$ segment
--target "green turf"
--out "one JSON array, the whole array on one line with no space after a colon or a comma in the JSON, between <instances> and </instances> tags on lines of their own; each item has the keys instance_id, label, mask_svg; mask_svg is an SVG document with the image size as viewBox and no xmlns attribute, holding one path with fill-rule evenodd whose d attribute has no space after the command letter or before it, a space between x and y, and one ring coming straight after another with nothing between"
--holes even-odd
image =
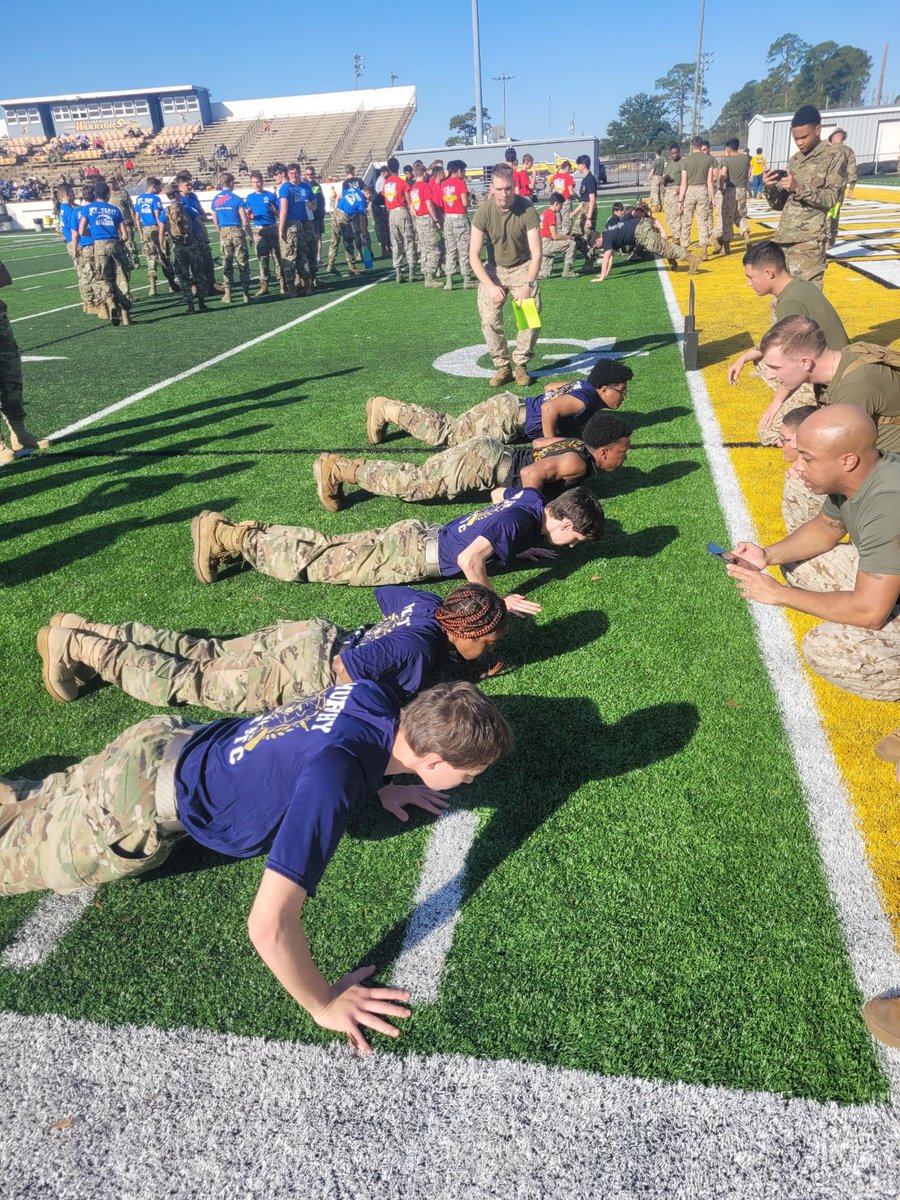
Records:
<instances>
[{"instance_id":1,"label":"green turf","mask_svg":"<svg viewBox=\"0 0 900 1200\"><path fill-rule=\"evenodd\" d=\"M513 722L519 745L513 756L454 799L482 815L467 874L466 900L436 1004L418 1007L394 1049L521 1058L599 1071L853 1101L885 1097L887 1089L858 1016L859 1001L746 607L703 547L726 537L655 270L642 264L617 267L608 285L552 280L544 286L544 337L616 337L618 349L641 349L627 409L637 444L626 467L596 484L610 523L602 544L564 552L556 567L518 571L499 580L499 591L527 591L544 606L537 621L517 621L501 652L508 671L483 684ZM39 774L96 750L148 708L107 687L61 707L44 694L33 646L35 629L60 607L113 621L136 617L160 625L234 634L288 617L326 615L349 627L374 616L365 590L287 585L245 571L206 589L191 574L188 518L202 507L342 532L418 514L441 520L478 502L415 507L368 498L331 517L317 504L310 468L314 449L364 446L363 401L371 393L413 397L458 411L487 394L484 381L453 379L430 366L437 355L481 341L474 296L386 284L89 427L46 456L18 463L0 477L7 522L0 577L6 587L0 763L9 774ZM0 969L0 1002L10 1009L328 1041L281 991L251 950L244 925L263 862L231 863L184 847L159 877L107 886L45 966L18 976ZM32 425L55 429L341 295L330 291L312 300L281 300L187 319L167 296L141 303L131 330L104 329L76 310L15 325L24 353L67 354L67 361L26 366ZM424 854L429 822L404 827L374 808L354 823L306 914L314 955L329 978L371 960L386 979L403 938ZM0 902L1 939L35 902L28 898ZM384 449L417 453L415 442L397 437Z\"/></svg>"}]
</instances>

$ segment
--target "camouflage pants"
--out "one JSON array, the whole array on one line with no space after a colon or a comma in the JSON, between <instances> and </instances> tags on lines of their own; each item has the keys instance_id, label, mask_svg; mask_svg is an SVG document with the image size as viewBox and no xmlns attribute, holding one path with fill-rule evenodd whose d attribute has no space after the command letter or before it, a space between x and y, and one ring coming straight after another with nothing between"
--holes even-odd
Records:
<instances>
[{"instance_id":1,"label":"camouflage pants","mask_svg":"<svg viewBox=\"0 0 900 1200\"><path fill-rule=\"evenodd\" d=\"M658 256L670 259L689 261L691 256L689 252L673 240L663 237L653 225L651 221L643 220L637 226L635 230L635 243L645 249Z\"/></svg>"},{"instance_id":2,"label":"camouflage pants","mask_svg":"<svg viewBox=\"0 0 900 1200\"><path fill-rule=\"evenodd\" d=\"M564 202L564 203L558 215L558 232L562 234L570 234L573 230L573 221L576 205L571 197Z\"/></svg>"},{"instance_id":3,"label":"camouflage pants","mask_svg":"<svg viewBox=\"0 0 900 1200\"><path fill-rule=\"evenodd\" d=\"M760 432L760 441L762 445L775 446L779 444L780 431L783 420L787 413L797 408L812 405L818 405L813 385L805 383L799 386L782 404L775 416ZM756 366L757 373L772 391L777 391L778 384L771 380L766 375L761 360Z\"/></svg>"},{"instance_id":4,"label":"camouflage pants","mask_svg":"<svg viewBox=\"0 0 900 1200\"><path fill-rule=\"evenodd\" d=\"M200 260L202 262L205 279L205 294L209 295L214 291L216 282L215 273L215 267L207 230L204 224L194 230L195 240L198 244Z\"/></svg>"},{"instance_id":5,"label":"camouflage pants","mask_svg":"<svg viewBox=\"0 0 900 1200\"><path fill-rule=\"evenodd\" d=\"M850 543L841 543L826 553L802 563L784 564L781 568L783 576L791 586L814 592L854 591L859 558L857 549Z\"/></svg>"},{"instance_id":6,"label":"camouflage pants","mask_svg":"<svg viewBox=\"0 0 900 1200\"><path fill-rule=\"evenodd\" d=\"M504 306L506 297L499 302L494 299L483 284L479 283L477 295L482 332L493 363L498 367L509 365L511 360L516 366L526 366L533 354L541 329L522 329L517 332L515 347L511 356L504 329ZM508 295L526 283L529 272L529 262L512 267L496 265L485 267L492 281L506 289ZM541 311L541 296L539 285L534 290L533 297L537 310Z\"/></svg>"},{"instance_id":7,"label":"camouflage pants","mask_svg":"<svg viewBox=\"0 0 900 1200\"><path fill-rule=\"evenodd\" d=\"M734 232L734 225L738 225L740 235L745 238L749 235L749 228L747 220L747 188L728 187L721 193L722 199L720 237L723 243L727 244L732 240Z\"/></svg>"},{"instance_id":8,"label":"camouflage pants","mask_svg":"<svg viewBox=\"0 0 900 1200\"><path fill-rule=\"evenodd\" d=\"M787 268L792 276L810 281L821 290L823 290L826 265L826 237L822 236L804 241L788 243L779 242L785 255Z\"/></svg>"},{"instance_id":9,"label":"camouflage pants","mask_svg":"<svg viewBox=\"0 0 900 1200\"><path fill-rule=\"evenodd\" d=\"M275 275L279 284L283 282L282 260L277 225L268 226L252 226L252 234L258 263L260 284L268 282L270 255L274 261L274 267Z\"/></svg>"},{"instance_id":10,"label":"camouflage pants","mask_svg":"<svg viewBox=\"0 0 900 1200\"><path fill-rule=\"evenodd\" d=\"M111 306L119 308L130 309L132 303L128 297L129 289L129 271L123 245L117 240L104 240L94 243L93 250L94 269L96 280L96 291L99 297L98 303L107 303Z\"/></svg>"},{"instance_id":11,"label":"camouflage pants","mask_svg":"<svg viewBox=\"0 0 900 1200\"><path fill-rule=\"evenodd\" d=\"M142 226L141 231L142 247L147 263L148 282L155 282L157 278L157 269L160 269L170 285L174 282L174 274L171 262L160 242L160 226Z\"/></svg>"},{"instance_id":12,"label":"camouflage pants","mask_svg":"<svg viewBox=\"0 0 900 1200\"><path fill-rule=\"evenodd\" d=\"M314 221L288 221L285 226L284 235L281 242L282 264L285 281L288 286L294 286L298 276L310 282L315 278L317 269L317 242Z\"/></svg>"},{"instance_id":13,"label":"camouflage pants","mask_svg":"<svg viewBox=\"0 0 900 1200\"><path fill-rule=\"evenodd\" d=\"M437 272L439 259L438 252L437 229L434 221L430 215L415 217L413 223L417 258L426 279L433 279Z\"/></svg>"},{"instance_id":14,"label":"camouflage pants","mask_svg":"<svg viewBox=\"0 0 900 1200\"><path fill-rule=\"evenodd\" d=\"M181 717L156 715L128 729L96 755L43 780L0 780L0 894L9 895L47 889L64 894L158 867L183 833L163 829L157 818L155 788L163 756L177 730L196 727Z\"/></svg>"},{"instance_id":15,"label":"camouflage pants","mask_svg":"<svg viewBox=\"0 0 900 1200\"><path fill-rule=\"evenodd\" d=\"M469 260L470 232L471 226L467 216L460 214L446 214L444 220L443 231L445 250L445 261L444 268L449 281L451 280L457 268L467 283L471 277L471 269Z\"/></svg>"},{"instance_id":16,"label":"camouflage pants","mask_svg":"<svg viewBox=\"0 0 900 1200\"><path fill-rule=\"evenodd\" d=\"M649 194L651 210L658 213L662 208L662 177L653 175L649 182Z\"/></svg>"},{"instance_id":17,"label":"camouflage pants","mask_svg":"<svg viewBox=\"0 0 900 1200\"><path fill-rule=\"evenodd\" d=\"M82 304L93 306L100 304L100 298L93 258L93 246L83 247L79 246L75 253L74 261Z\"/></svg>"},{"instance_id":18,"label":"camouflage pants","mask_svg":"<svg viewBox=\"0 0 900 1200\"><path fill-rule=\"evenodd\" d=\"M257 571L281 580L299 582L304 581L355 586L376 586L417 582L440 575L437 566L428 562L427 548L430 533L436 535L437 529L420 520L404 520L385 528L331 536L303 527L257 525L244 535L242 555Z\"/></svg>"},{"instance_id":19,"label":"camouflage pants","mask_svg":"<svg viewBox=\"0 0 900 1200\"><path fill-rule=\"evenodd\" d=\"M366 247L371 253L371 240L369 230L368 210L367 212L356 214L354 220L357 236L362 247Z\"/></svg>"},{"instance_id":20,"label":"camouflage pants","mask_svg":"<svg viewBox=\"0 0 900 1200\"><path fill-rule=\"evenodd\" d=\"M8 420L19 422L24 421L25 415L23 404L23 384L21 355L12 330L5 303L0 302L0 412Z\"/></svg>"},{"instance_id":21,"label":"camouflage pants","mask_svg":"<svg viewBox=\"0 0 900 1200\"><path fill-rule=\"evenodd\" d=\"M124 251L129 273L139 268L140 263L137 240L137 232L133 224L126 224L127 239L123 244Z\"/></svg>"},{"instance_id":22,"label":"camouflage pants","mask_svg":"<svg viewBox=\"0 0 900 1200\"><path fill-rule=\"evenodd\" d=\"M712 231L715 236L721 236L721 231L723 227L723 215L724 195L722 190L717 187L714 191L713 197L712 214Z\"/></svg>"},{"instance_id":23,"label":"camouflage pants","mask_svg":"<svg viewBox=\"0 0 900 1200\"><path fill-rule=\"evenodd\" d=\"M403 208L389 209L389 225L392 256L392 263L395 270L400 269L401 261L405 258L411 277L416 264L415 253L415 236L411 217L407 209Z\"/></svg>"},{"instance_id":24,"label":"camouflage pants","mask_svg":"<svg viewBox=\"0 0 900 1200\"><path fill-rule=\"evenodd\" d=\"M457 446L474 438L488 437L506 443L522 440L524 432L524 404L513 392L502 392L491 396L455 418L443 413L412 403L403 403L393 423L425 443L435 446Z\"/></svg>"},{"instance_id":25,"label":"camouflage pants","mask_svg":"<svg viewBox=\"0 0 900 1200\"><path fill-rule=\"evenodd\" d=\"M379 205L373 207L373 217L375 228L376 237L381 247L382 255L390 250L390 245L391 241L390 234L387 209Z\"/></svg>"},{"instance_id":26,"label":"camouflage pants","mask_svg":"<svg viewBox=\"0 0 900 1200\"><path fill-rule=\"evenodd\" d=\"M343 243L348 266L352 263L362 262L362 244L359 234L359 228L353 217L336 208L331 213L330 235L327 268L329 272L333 271L338 250Z\"/></svg>"},{"instance_id":27,"label":"camouflage pants","mask_svg":"<svg viewBox=\"0 0 900 1200\"><path fill-rule=\"evenodd\" d=\"M803 524L815 517L821 510L825 497L814 493L807 488L799 478L785 475L782 497L782 512L786 534L791 534Z\"/></svg>"},{"instance_id":28,"label":"camouflage pants","mask_svg":"<svg viewBox=\"0 0 900 1200\"><path fill-rule=\"evenodd\" d=\"M220 230L220 236L221 258L225 283L231 288L234 280L234 264L238 266L241 288L245 291L249 290L250 281L249 260L246 235L242 227L226 227Z\"/></svg>"},{"instance_id":29,"label":"camouflage pants","mask_svg":"<svg viewBox=\"0 0 900 1200\"><path fill-rule=\"evenodd\" d=\"M198 300L203 300L207 294L208 275L202 245L195 239L187 244L175 240L172 245L173 251L174 267L181 285L182 298L189 307L192 303L192 286Z\"/></svg>"},{"instance_id":30,"label":"camouflage pants","mask_svg":"<svg viewBox=\"0 0 900 1200\"><path fill-rule=\"evenodd\" d=\"M571 272L575 257L576 245L574 238L568 238L564 240L542 239L542 260L539 278L548 278L552 272L556 256L563 255L563 273Z\"/></svg>"},{"instance_id":31,"label":"camouflage pants","mask_svg":"<svg viewBox=\"0 0 900 1200\"><path fill-rule=\"evenodd\" d=\"M161 630L134 622L117 628L113 638L97 639L102 645L94 661L102 678L139 700L159 706L188 704L230 713L255 713L272 709L299 697L320 691L335 683L332 661L346 632L326 620L283 621L242 637L225 640L195 637L175 631Z\"/></svg>"},{"instance_id":32,"label":"camouflage pants","mask_svg":"<svg viewBox=\"0 0 900 1200\"><path fill-rule=\"evenodd\" d=\"M678 209L678 186L669 184L663 191L663 209L671 240L682 245L682 215Z\"/></svg>"},{"instance_id":33,"label":"camouflage pants","mask_svg":"<svg viewBox=\"0 0 900 1200\"><path fill-rule=\"evenodd\" d=\"M708 191L706 185L692 185L687 187L682 216L680 244L685 250L690 243L693 217L696 212L699 245L703 248L707 247L712 240L711 221L711 210Z\"/></svg>"},{"instance_id":34,"label":"camouflage pants","mask_svg":"<svg viewBox=\"0 0 900 1200\"><path fill-rule=\"evenodd\" d=\"M503 442L489 437L476 437L433 455L420 465L393 461L374 460L365 462L357 473L356 484L372 494L395 497L406 501L421 501L440 497L452 499L461 493L472 491L486 491L502 485L509 473L510 453Z\"/></svg>"}]
</instances>

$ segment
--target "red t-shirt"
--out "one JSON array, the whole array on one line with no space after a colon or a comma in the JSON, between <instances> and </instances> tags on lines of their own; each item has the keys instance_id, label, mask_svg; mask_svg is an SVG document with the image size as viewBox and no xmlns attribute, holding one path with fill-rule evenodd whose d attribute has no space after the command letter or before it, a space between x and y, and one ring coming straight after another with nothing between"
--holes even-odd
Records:
<instances>
[{"instance_id":1,"label":"red t-shirt","mask_svg":"<svg viewBox=\"0 0 900 1200\"><path fill-rule=\"evenodd\" d=\"M542 238L550 239L557 230L557 214L552 208L548 208L544 212L542 216L540 233Z\"/></svg>"},{"instance_id":2,"label":"red t-shirt","mask_svg":"<svg viewBox=\"0 0 900 1200\"><path fill-rule=\"evenodd\" d=\"M433 179L430 184L432 196L432 201L436 209L440 210L443 205L441 189L442 185L443 184Z\"/></svg>"},{"instance_id":3,"label":"red t-shirt","mask_svg":"<svg viewBox=\"0 0 900 1200\"><path fill-rule=\"evenodd\" d=\"M519 195L527 198L531 196L533 190L531 184L529 173L523 169L519 169L514 172L514 186Z\"/></svg>"},{"instance_id":4,"label":"red t-shirt","mask_svg":"<svg viewBox=\"0 0 900 1200\"><path fill-rule=\"evenodd\" d=\"M558 172L551 176L549 181L551 193L557 193L562 194L567 200L573 195L575 187L575 181L571 174L564 172Z\"/></svg>"},{"instance_id":5,"label":"red t-shirt","mask_svg":"<svg viewBox=\"0 0 900 1200\"><path fill-rule=\"evenodd\" d=\"M432 199L432 188L430 182L423 180L415 182L409 190L410 209L415 217L430 216L427 205Z\"/></svg>"},{"instance_id":6,"label":"red t-shirt","mask_svg":"<svg viewBox=\"0 0 900 1200\"><path fill-rule=\"evenodd\" d=\"M469 192L466 183L463 179L453 177L445 180L441 183L442 203L445 212L449 215L465 215L467 211L466 198Z\"/></svg>"},{"instance_id":7,"label":"red t-shirt","mask_svg":"<svg viewBox=\"0 0 900 1200\"><path fill-rule=\"evenodd\" d=\"M393 175L387 177L384 182L383 193L386 205L389 210L401 208L406 206L406 198L410 190L406 181L402 176Z\"/></svg>"}]
</instances>

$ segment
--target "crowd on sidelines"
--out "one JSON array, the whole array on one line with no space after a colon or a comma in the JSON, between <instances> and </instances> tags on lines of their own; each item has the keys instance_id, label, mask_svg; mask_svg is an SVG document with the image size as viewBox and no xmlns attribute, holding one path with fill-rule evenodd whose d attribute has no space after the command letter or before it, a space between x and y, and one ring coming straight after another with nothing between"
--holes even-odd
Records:
<instances>
[{"instance_id":1,"label":"crowd on sidelines","mask_svg":"<svg viewBox=\"0 0 900 1200\"><path fill-rule=\"evenodd\" d=\"M369 1052L364 1026L394 1037L410 996L403 988L367 988L368 966L329 985L313 962L300 919L354 810L374 795L402 821L410 804L438 815L447 806L446 789L470 781L509 751L513 736L496 706L468 681L428 683L461 663L474 663L505 634L510 614L526 619L541 606L519 593L499 597L490 571L557 558L557 548L601 540L605 516L589 485L597 472L617 471L629 453L630 428L618 411L628 398L632 369L618 359L600 358L587 377L526 396L495 389L512 380L524 387L541 324L521 322L512 351L502 328L506 299L540 312L541 224L514 163L495 166L489 195L473 216L465 259L477 279L481 326L496 368L488 398L456 417L403 398L372 396L358 417L374 447L392 424L438 450L423 464L322 453L312 466L318 498L329 512L341 508L345 486L410 502L481 491L491 503L439 525L417 517L344 535L203 511L192 522L193 568L202 584L214 584L229 560L283 582L372 587L381 618L352 631L327 619L282 622L231 640L59 612L37 633L44 685L59 703L76 700L90 679L103 680L154 706L194 704L232 715L203 725L172 714L149 717L86 761L44 780L0 780L0 895L50 889L64 893L158 867L182 837L236 858L269 852L249 921L250 939L278 980L321 1026L343 1032L361 1052ZM764 173L765 196L782 218L774 237L747 247L742 264L753 292L772 301L773 327L727 369L732 384L754 363L775 393L758 423L761 442L780 446L788 464L783 491L784 538L767 547L743 543L722 554L742 596L820 618L802 644L810 668L833 685L874 701L900 700L900 353L871 343L849 342L840 316L824 295L826 249L848 182L846 151L822 141L819 114L806 106L793 117L796 152L785 171ZM704 217L715 167L697 145L678 174L678 228L633 244L677 260L697 215L702 250L713 244ZM430 240L415 231L417 202L435 225L418 166L409 185L390 161L382 190L395 262L422 247L426 282L434 279ZM268 212L295 258L285 288L312 284L315 224L290 207L300 171L294 163ZM186 175L161 222L158 192L147 193L156 229L184 227L197 220ZM876 997L864 1009L870 1029L889 1044L900 1045L900 1000ZM360 230L355 195L366 191L350 179L334 227L349 256ZM211 206L221 233L243 227L247 205L225 187ZM597 236L588 201L579 235L589 248L623 226L648 222L643 213L616 220ZM409 585L463 577L465 581L445 598ZM881 758L900 762L900 729L876 748ZM178 266L180 285L206 268L201 255ZM76 249L97 220L83 213L73 231ZM422 783L404 788L385 779L412 772ZM110 243L125 244L116 220ZM725 196L722 212L740 214ZM783 582L766 572L780 566Z\"/></svg>"}]
</instances>

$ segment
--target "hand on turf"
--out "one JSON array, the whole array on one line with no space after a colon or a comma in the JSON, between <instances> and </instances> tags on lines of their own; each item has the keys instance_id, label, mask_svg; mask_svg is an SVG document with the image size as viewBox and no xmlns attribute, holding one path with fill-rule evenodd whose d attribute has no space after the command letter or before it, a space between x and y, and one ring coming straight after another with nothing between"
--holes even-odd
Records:
<instances>
[{"instance_id":1,"label":"hand on turf","mask_svg":"<svg viewBox=\"0 0 900 1200\"><path fill-rule=\"evenodd\" d=\"M752 543L740 543L732 548L732 553L748 562L762 571L764 570L767 565L765 551L757 545Z\"/></svg>"},{"instance_id":2,"label":"hand on turf","mask_svg":"<svg viewBox=\"0 0 900 1200\"><path fill-rule=\"evenodd\" d=\"M388 1016L396 1019L409 1017L412 1011L401 1003L410 999L410 992L394 988L369 988L362 986L362 980L370 977L376 969L373 964L348 973L331 986L329 1000L320 1012L312 1015L320 1027L345 1034L353 1046L363 1055L369 1055L372 1049L361 1032L362 1025L391 1037L399 1037L399 1030L381 1017Z\"/></svg>"},{"instance_id":3,"label":"hand on turf","mask_svg":"<svg viewBox=\"0 0 900 1200\"><path fill-rule=\"evenodd\" d=\"M781 604L784 593L787 589L775 579L763 572L745 568L734 564L728 564L726 569L728 574L737 581L740 593L744 598L749 599L765 604Z\"/></svg>"},{"instance_id":4,"label":"hand on turf","mask_svg":"<svg viewBox=\"0 0 900 1200\"><path fill-rule=\"evenodd\" d=\"M436 815L449 808L449 798L443 793L432 789L422 784L405 785L387 784L379 790L378 795L384 809L403 822L408 821L409 815L406 811L407 806L412 805Z\"/></svg>"},{"instance_id":5,"label":"hand on turf","mask_svg":"<svg viewBox=\"0 0 900 1200\"><path fill-rule=\"evenodd\" d=\"M504 598L506 607L509 612L520 617L524 617L530 615L534 615L542 610L541 605L533 601L529 601L523 596L519 594L512 594Z\"/></svg>"},{"instance_id":6,"label":"hand on turf","mask_svg":"<svg viewBox=\"0 0 900 1200\"><path fill-rule=\"evenodd\" d=\"M545 547L534 547L519 553L516 557L522 560L536 562L549 559L554 559L558 557L558 552Z\"/></svg>"}]
</instances>

